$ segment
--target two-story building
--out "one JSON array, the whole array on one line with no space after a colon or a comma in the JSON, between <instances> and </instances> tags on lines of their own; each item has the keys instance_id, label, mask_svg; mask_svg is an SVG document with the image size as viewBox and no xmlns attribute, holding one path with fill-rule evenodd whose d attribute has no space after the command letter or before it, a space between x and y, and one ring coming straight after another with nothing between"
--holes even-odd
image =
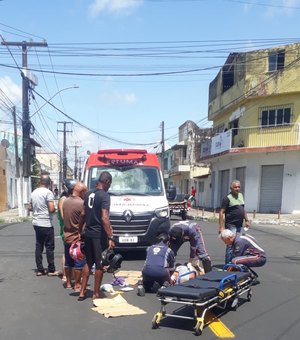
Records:
<instances>
[{"instance_id":1,"label":"two-story building","mask_svg":"<svg viewBox=\"0 0 300 340\"><path fill-rule=\"evenodd\" d=\"M228 193L231 180L240 179L245 198L247 211L294 213L300 213L300 63L300 44L292 44L279 47L259 50L242 53L231 53L216 77L209 85L209 96L208 119L213 121L214 136L201 145L201 161L207 161L211 166L212 175L211 188L212 192L211 207L216 208L220 206L221 199Z\"/></svg>"}]
</instances>

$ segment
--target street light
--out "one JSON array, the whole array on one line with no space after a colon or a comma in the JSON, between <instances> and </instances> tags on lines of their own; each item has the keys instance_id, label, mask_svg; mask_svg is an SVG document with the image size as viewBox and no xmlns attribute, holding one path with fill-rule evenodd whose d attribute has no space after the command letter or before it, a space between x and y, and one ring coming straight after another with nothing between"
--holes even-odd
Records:
<instances>
[{"instance_id":1,"label":"street light","mask_svg":"<svg viewBox=\"0 0 300 340\"><path fill-rule=\"evenodd\" d=\"M33 113L30 117L31 118L37 113L46 105L55 97L60 93L66 90L77 88L79 88L79 86L75 85L73 86L64 88L55 93L52 97L48 100L40 107L39 108L38 110Z\"/></svg>"}]
</instances>

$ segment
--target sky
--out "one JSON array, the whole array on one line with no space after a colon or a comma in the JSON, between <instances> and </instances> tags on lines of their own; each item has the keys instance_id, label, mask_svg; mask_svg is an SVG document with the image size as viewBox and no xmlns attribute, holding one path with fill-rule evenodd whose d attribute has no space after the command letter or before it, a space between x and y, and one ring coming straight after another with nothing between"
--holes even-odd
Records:
<instances>
[{"instance_id":1,"label":"sky","mask_svg":"<svg viewBox=\"0 0 300 340\"><path fill-rule=\"evenodd\" d=\"M144 148L155 152L159 150L162 137L162 122L164 122L164 136L166 149L178 142L178 127L190 119L205 129L213 124L207 120L209 83L214 79L231 52L242 52L300 41L299 26L300 0L93 0L1 0L0 5L0 26L1 42L20 42L47 43L47 46L28 48L27 59L28 67L38 80L30 96L30 118L34 128L33 138L42 145L42 151L59 153L63 147L62 122L68 122L67 144L69 148L68 159L70 165L74 160L76 148L78 157L86 157L87 151L109 148ZM0 50L0 131L13 131L10 106L16 106L20 132L22 113L22 79L21 75L22 55L21 47L1 45Z\"/></svg>"}]
</instances>

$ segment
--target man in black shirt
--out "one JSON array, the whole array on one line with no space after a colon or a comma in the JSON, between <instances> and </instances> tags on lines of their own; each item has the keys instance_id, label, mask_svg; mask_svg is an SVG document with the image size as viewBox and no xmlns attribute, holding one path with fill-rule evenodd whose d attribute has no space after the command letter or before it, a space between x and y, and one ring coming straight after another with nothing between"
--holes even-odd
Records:
<instances>
[{"instance_id":1,"label":"man in black shirt","mask_svg":"<svg viewBox=\"0 0 300 340\"><path fill-rule=\"evenodd\" d=\"M240 233L241 229L243 225L243 221L245 220L245 227L249 228L249 222L246 211L244 207L244 199L242 193L240 193L240 181L235 180L231 182L230 188L231 192L224 198L223 197L221 208L219 214L219 235L224 229L228 229L235 233ZM227 245L226 249L225 262L228 263L231 256L232 246ZM225 224L224 221L224 214L225 216Z\"/></svg>"},{"instance_id":2,"label":"man in black shirt","mask_svg":"<svg viewBox=\"0 0 300 340\"><path fill-rule=\"evenodd\" d=\"M79 223L81 229L85 221L84 237L85 245L85 252L87 263L83 271L82 283L80 293L78 300L81 301L85 299L85 294L90 272L94 263L96 268L94 278L94 286L93 299L99 298L100 294L100 287L103 276L103 269L101 259L102 251L108 247L111 249L115 247L112 228L109 220L110 200L110 196L107 192L109 189L112 182L112 177L110 173L105 171L100 174L96 189L88 193L84 201L84 209Z\"/></svg>"}]
</instances>

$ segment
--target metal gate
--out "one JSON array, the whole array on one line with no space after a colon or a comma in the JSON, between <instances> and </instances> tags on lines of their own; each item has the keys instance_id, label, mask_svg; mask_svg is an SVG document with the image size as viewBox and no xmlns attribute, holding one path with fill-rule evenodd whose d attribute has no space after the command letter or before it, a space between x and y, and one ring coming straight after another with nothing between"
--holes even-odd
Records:
<instances>
[{"instance_id":1,"label":"metal gate","mask_svg":"<svg viewBox=\"0 0 300 340\"><path fill-rule=\"evenodd\" d=\"M229 188L229 170L224 170L220 171L220 180L219 185L220 191L219 202L219 206L221 206L222 200L224 197L228 195L230 189Z\"/></svg>"},{"instance_id":2,"label":"metal gate","mask_svg":"<svg viewBox=\"0 0 300 340\"><path fill-rule=\"evenodd\" d=\"M261 180L260 203L259 207L259 211L263 213L275 213L281 210L282 193L283 179L283 175L284 165L269 165L267 166L262 166Z\"/></svg>"},{"instance_id":3,"label":"metal gate","mask_svg":"<svg viewBox=\"0 0 300 340\"><path fill-rule=\"evenodd\" d=\"M237 167L239 168L235 168L235 178L233 179L239 180L241 185L241 191L244 195L245 191L245 179L246 167Z\"/></svg>"}]
</instances>

